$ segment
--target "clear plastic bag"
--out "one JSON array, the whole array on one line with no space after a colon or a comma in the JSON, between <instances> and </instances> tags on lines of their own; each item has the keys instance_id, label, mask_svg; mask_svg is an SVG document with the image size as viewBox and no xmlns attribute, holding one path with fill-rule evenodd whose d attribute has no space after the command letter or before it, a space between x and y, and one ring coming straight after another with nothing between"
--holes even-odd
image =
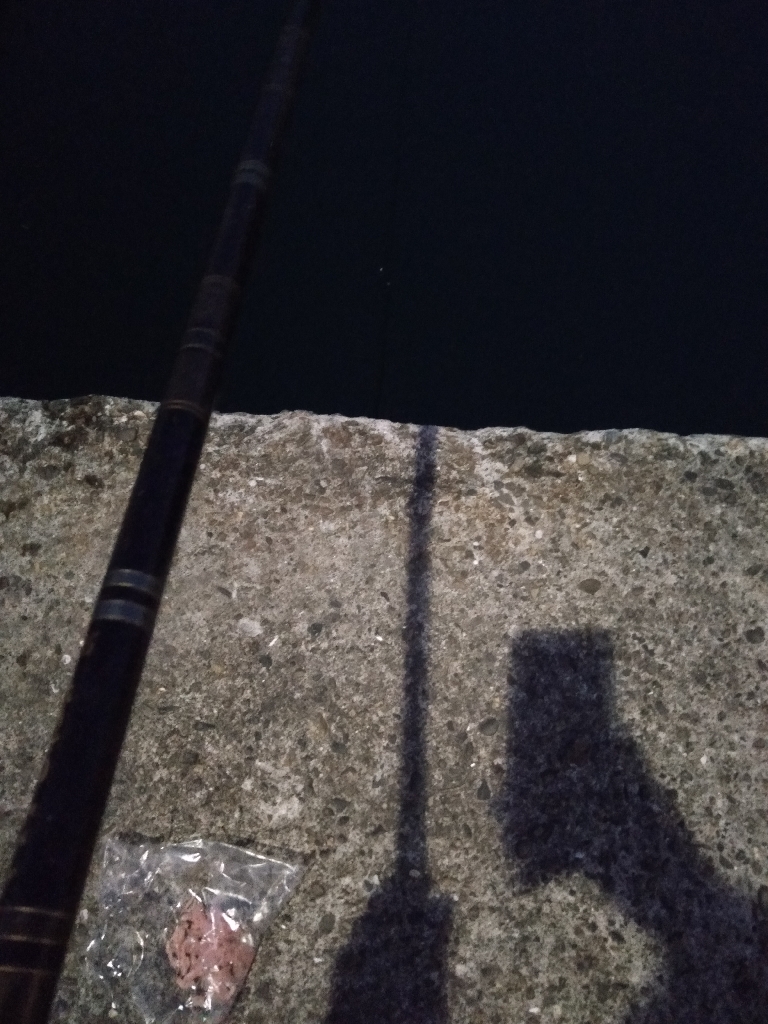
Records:
<instances>
[{"instance_id":1,"label":"clear plastic bag","mask_svg":"<svg viewBox=\"0 0 768 1024\"><path fill-rule=\"evenodd\" d=\"M130 998L147 1024L217 1024L227 1016L249 971L262 934L297 885L302 869L228 844L196 839L176 844L134 843L110 837L105 844L101 884L101 906L95 935L88 945L86 955L90 967L109 988L114 1008L119 1010Z\"/></svg>"}]
</instances>

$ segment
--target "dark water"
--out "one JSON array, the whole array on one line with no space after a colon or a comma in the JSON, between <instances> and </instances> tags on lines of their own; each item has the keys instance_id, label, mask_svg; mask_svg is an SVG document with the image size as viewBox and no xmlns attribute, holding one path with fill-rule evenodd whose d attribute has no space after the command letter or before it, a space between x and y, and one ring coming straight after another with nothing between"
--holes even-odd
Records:
<instances>
[{"instance_id":1,"label":"dark water","mask_svg":"<svg viewBox=\"0 0 768 1024\"><path fill-rule=\"evenodd\" d=\"M766 262L768 93L763 86L768 23L757 0L684 0L680 3L459 0L328 0L312 43L256 272L231 360L221 407L264 412L298 408L464 426L519 424L550 430L635 426L766 435L765 392L768 367ZM226 188L286 6L277 0L138 0L116 7L91 0L17 0L3 13L0 61L0 393L47 397L100 392L159 399L224 200Z\"/></svg>"}]
</instances>

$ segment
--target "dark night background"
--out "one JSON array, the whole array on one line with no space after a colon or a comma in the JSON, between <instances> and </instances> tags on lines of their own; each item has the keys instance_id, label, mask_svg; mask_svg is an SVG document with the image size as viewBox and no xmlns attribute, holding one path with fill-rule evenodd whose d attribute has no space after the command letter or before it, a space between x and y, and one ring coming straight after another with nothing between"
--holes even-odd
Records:
<instances>
[{"instance_id":1,"label":"dark night background","mask_svg":"<svg viewBox=\"0 0 768 1024\"><path fill-rule=\"evenodd\" d=\"M326 0L309 52L257 262L219 407L265 413L294 408L470 427L523 424L543 431L638 426L675 431L768 435L766 230L768 135L768 20L761 0L442 0ZM0 25L0 394L45 398L97 393L159 399L212 241L262 78L287 9L285 0L12 0Z\"/></svg>"}]
</instances>

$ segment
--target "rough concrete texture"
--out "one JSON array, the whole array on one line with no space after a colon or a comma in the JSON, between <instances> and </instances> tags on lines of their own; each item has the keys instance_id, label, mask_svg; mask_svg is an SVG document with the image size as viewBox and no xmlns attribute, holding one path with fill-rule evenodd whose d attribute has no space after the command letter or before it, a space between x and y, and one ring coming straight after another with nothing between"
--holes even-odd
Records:
<instances>
[{"instance_id":1,"label":"rough concrete texture","mask_svg":"<svg viewBox=\"0 0 768 1024\"><path fill-rule=\"evenodd\" d=\"M173 840L200 835L301 859L308 866L301 887L264 941L233 1022L445 1021L462 1022L758 1022L768 1015L768 912L767 719L768 442L761 439L608 431L563 436L511 429L421 431L406 425L289 413L274 417L218 416L213 421L103 829ZM77 402L0 402L2 662L0 736L0 846L5 866L40 769L154 411L145 403L96 398ZM82 956L96 897L90 885L57 1000L55 1021L106 1021L109 1002L83 971Z\"/></svg>"}]
</instances>

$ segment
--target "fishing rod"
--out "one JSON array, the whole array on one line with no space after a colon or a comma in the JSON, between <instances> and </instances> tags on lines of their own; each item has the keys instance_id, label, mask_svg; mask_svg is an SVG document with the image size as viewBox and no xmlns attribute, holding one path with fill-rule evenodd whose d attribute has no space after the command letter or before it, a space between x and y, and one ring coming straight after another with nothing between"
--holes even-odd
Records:
<instances>
[{"instance_id":1,"label":"fishing rod","mask_svg":"<svg viewBox=\"0 0 768 1024\"><path fill-rule=\"evenodd\" d=\"M196 297L164 400L160 405L100 591L52 745L17 844L6 886L0 898L0 1024L43 1024L47 1020L108 796L220 381L224 354L232 337L244 285L263 221L269 184L318 0L298 0L281 34L233 181L212 255Z\"/></svg>"}]
</instances>

